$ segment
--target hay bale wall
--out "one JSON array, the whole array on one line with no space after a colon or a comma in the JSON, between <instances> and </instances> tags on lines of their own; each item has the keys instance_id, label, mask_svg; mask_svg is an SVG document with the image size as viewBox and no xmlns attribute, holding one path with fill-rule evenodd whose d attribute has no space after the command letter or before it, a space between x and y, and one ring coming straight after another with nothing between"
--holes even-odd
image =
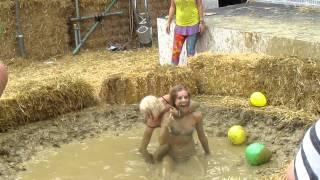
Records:
<instances>
[{"instance_id":1,"label":"hay bale wall","mask_svg":"<svg viewBox=\"0 0 320 180\"><path fill-rule=\"evenodd\" d=\"M43 59L53 56L66 53L70 51L70 37L68 31L68 26L67 22L70 15L70 7L71 3L65 4L67 6L63 6L62 4L52 2L47 4L33 3L28 5L26 4L22 6L21 16L22 28L25 38L25 46L28 57L33 57Z\"/></svg>"},{"instance_id":2,"label":"hay bale wall","mask_svg":"<svg viewBox=\"0 0 320 180\"><path fill-rule=\"evenodd\" d=\"M191 76L191 70L175 69L167 69L166 67L160 68L154 71L143 74L120 74L109 77L102 83L100 94L102 101L112 104L114 103L123 104L127 104L138 103L144 96L149 95L161 96L167 94L170 88L178 84L183 84L189 89L192 94L196 94L198 93L196 77Z\"/></svg>"},{"instance_id":3,"label":"hay bale wall","mask_svg":"<svg viewBox=\"0 0 320 180\"><path fill-rule=\"evenodd\" d=\"M15 18L14 13L12 9L13 2L10 1L6 2L2 2L1 0L0 5L0 58L9 58L7 59L14 57L16 53L15 40Z\"/></svg>"},{"instance_id":4,"label":"hay bale wall","mask_svg":"<svg viewBox=\"0 0 320 180\"><path fill-rule=\"evenodd\" d=\"M69 22L69 18L75 16L75 12L74 1L66 0L42 1L44 0L21 0L21 14L22 30L24 34L26 51L29 58L42 59L46 59L53 56L69 53L74 47L74 43L73 24ZM129 1L119 0L111 11L123 11L123 16L113 16L105 18L85 44L83 49L105 48L108 42L125 43L131 39L130 30ZM16 41L15 36L16 32L15 21L15 6L14 1L8 0L0 1L0 27L6 31L0 34L0 59L4 60L16 57ZM81 8L80 12L82 16L97 14L102 11L110 0L83 0L80 2ZM153 0L149 2L150 4L150 10L152 18L154 32L156 35L156 17L168 14L168 1L161 1ZM81 30L83 36L86 33L94 22L93 20L82 21Z\"/></svg>"},{"instance_id":5,"label":"hay bale wall","mask_svg":"<svg viewBox=\"0 0 320 180\"><path fill-rule=\"evenodd\" d=\"M249 97L252 92L257 91L264 92L268 98L269 104L278 106L283 105L295 110L301 109L318 114L320 111L320 64L312 63L313 62L307 63L306 61L294 58L279 58L260 55L217 55L206 53L195 57L190 60L190 66L199 78L199 92L202 94L221 95L234 96Z\"/></svg>"},{"instance_id":6,"label":"hay bale wall","mask_svg":"<svg viewBox=\"0 0 320 180\"><path fill-rule=\"evenodd\" d=\"M70 78L62 78L60 79L51 79L46 80L41 84L38 82L31 82L22 86L21 89L21 93L12 99L5 99L0 101L0 133L11 127L32 122L48 119L65 113L77 110L94 105L97 102L94 96L92 87L84 81Z\"/></svg>"}]
</instances>

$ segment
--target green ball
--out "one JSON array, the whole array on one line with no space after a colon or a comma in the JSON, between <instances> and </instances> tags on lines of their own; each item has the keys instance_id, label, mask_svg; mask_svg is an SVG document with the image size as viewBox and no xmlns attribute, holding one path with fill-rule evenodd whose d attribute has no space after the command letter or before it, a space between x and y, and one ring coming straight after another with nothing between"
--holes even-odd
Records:
<instances>
[{"instance_id":1,"label":"green ball","mask_svg":"<svg viewBox=\"0 0 320 180\"><path fill-rule=\"evenodd\" d=\"M257 166L265 163L269 161L270 161L272 153L268 148L266 148L264 144L258 143L255 143L251 144L246 148L245 153L246 158L250 165Z\"/></svg>"}]
</instances>

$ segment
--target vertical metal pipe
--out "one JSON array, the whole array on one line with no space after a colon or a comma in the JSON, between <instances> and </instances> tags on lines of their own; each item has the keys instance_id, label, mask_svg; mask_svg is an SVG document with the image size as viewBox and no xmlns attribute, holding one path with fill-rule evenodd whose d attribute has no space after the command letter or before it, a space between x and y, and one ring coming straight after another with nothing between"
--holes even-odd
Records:
<instances>
[{"instance_id":1,"label":"vertical metal pipe","mask_svg":"<svg viewBox=\"0 0 320 180\"><path fill-rule=\"evenodd\" d=\"M76 31L78 32L76 32L77 36L77 40L75 41L78 41L78 44L75 45L78 46L78 45L81 41L81 35L80 26L80 22L77 22L77 27ZM79 0L75 0L76 10L76 18L80 18L80 13Z\"/></svg>"},{"instance_id":2,"label":"vertical metal pipe","mask_svg":"<svg viewBox=\"0 0 320 180\"><path fill-rule=\"evenodd\" d=\"M25 48L24 43L24 37L21 29L20 12L20 4L19 0L15 0L15 3L16 7L15 5L16 22L16 37L19 49L19 53L21 57L25 58L26 56Z\"/></svg>"},{"instance_id":3,"label":"vertical metal pipe","mask_svg":"<svg viewBox=\"0 0 320 180\"><path fill-rule=\"evenodd\" d=\"M79 45L82 40L81 39L80 28L77 24L77 28L76 32L78 44ZM80 24L80 23L79 22L79 24Z\"/></svg>"},{"instance_id":4,"label":"vertical metal pipe","mask_svg":"<svg viewBox=\"0 0 320 180\"><path fill-rule=\"evenodd\" d=\"M78 40L78 29L77 24L74 24L73 26L74 30L74 34L75 42L76 47L77 47L79 43Z\"/></svg>"}]
</instances>

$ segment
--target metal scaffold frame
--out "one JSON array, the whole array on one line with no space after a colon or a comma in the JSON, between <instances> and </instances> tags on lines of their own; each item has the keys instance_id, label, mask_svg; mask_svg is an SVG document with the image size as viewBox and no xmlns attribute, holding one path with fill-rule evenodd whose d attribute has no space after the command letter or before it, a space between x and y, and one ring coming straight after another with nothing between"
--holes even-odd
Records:
<instances>
[{"instance_id":1,"label":"metal scaffold frame","mask_svg":"<svg viewBox=\"0 0 320 180\"><path fill-rule=\"evenodd\" d=\"M105 17L116 15L122 15L123 13L122 11L114 12L110 12L110 11L115 4L116 2L117 4L118 0L113 0L106 6L105 10L98 15L94 16L80 16L80 4L79 0L75 0L76 12L76 17L70 19L71 22L77 22L72 26L74 27L75 47L73 51L73 55L77 54L82 46L89 37L95 30ZM82 20L86 20L89 19L94 19L95 21L93 24L85 34L82 38L81 34L80 27L80 23Z\"/></svg>"}]
</instances>

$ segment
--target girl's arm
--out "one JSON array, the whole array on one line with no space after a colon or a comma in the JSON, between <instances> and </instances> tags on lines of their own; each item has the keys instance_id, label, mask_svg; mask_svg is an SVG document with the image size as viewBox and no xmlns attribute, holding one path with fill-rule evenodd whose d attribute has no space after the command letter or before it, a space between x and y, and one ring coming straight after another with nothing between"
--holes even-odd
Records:
<instances>
[{"instance_id":1,"label":"girl's arm","mask_svg":"<svg viewBox=\"0 0 320 180\"><path fill-rule=\"evenodd\" d=\"M169 133L169 129L172 119L171 120L172 116L170 113L165 113L163 117L162 118L161 126L160 130L159 139L159 144L161 145L166 144L168 143Z\"/></svg>"},{"instance_id":2,"label":"girl's arm","mask_svg":"<svg viewBox=\"0 0 320 180\"><path fill-rule=\"evenodd\" d=\"M159 141L159 147L158 147L153 155L153 159L158 162L162 160L163 157L167 154L170 147L168 143L169 133L169 129L171 118L170 120L171 116L170 113L166 113L162 118L161 126L160 130Z\"/></svg>"},{"instance_id":3,"label":"girl's arm","mask_svg":"<svg viewBox=\"0 0 320 180\"><path fill-rule=\"evenodd\" d=\"M204 20L203 16L204 17L203 7L203 3L202 0L196 0L197 5L198 9L200 24L202 20L203 21Z\"/></svg>"},{"instance_id":4,"label":"girl's arm","mask_svg":"<svg viewBox=\"0 0 320 180\"><path fill-rule=\"evenodd\" d=\"M166 30L168 34L169 32L170 34L170 26L171 24L176 11L175 0L171 0L171 2L169 10L168 21Z\"/></svg>"},{"instance_id":5,"label":"girl's arm","mask_svg":"<svg viewBox=\"0 0 320 180\"><path fill-rule=\"evenodd\" d=\"M202 118L202 114L200 112L196 112L195 111L194 116L196 119L196 128L199 140L206 154L210 154L210 152L207 138L204 131Z\"/></svg>"},{"instance_id":6,"label":"girl's arm","mask_svg":"<svg viewBox=\"0 0 320 180\"><path fill-rule=\"evenodd\" d=\"M203 33L205 28L204 19L203 5L202 0L196 0L197 5L198 9L199 17L199 23L200 33Z\"/></svg>"},{"instance_id":7,"label":"girl's arm","mask_svg":"<svg viewBox=\"0 0 320 180\"><path fill-rule=\"evenodd\" d=\"M149 128L151 127L146 126L146 128L144 132L143 136L139 150L139 151L142 155L145 161L149 163L153 163L153 159L152 155L148 152L147 148L150 142L150 140L154 130L154 128Z\"/></svg>"}]
</instances>

